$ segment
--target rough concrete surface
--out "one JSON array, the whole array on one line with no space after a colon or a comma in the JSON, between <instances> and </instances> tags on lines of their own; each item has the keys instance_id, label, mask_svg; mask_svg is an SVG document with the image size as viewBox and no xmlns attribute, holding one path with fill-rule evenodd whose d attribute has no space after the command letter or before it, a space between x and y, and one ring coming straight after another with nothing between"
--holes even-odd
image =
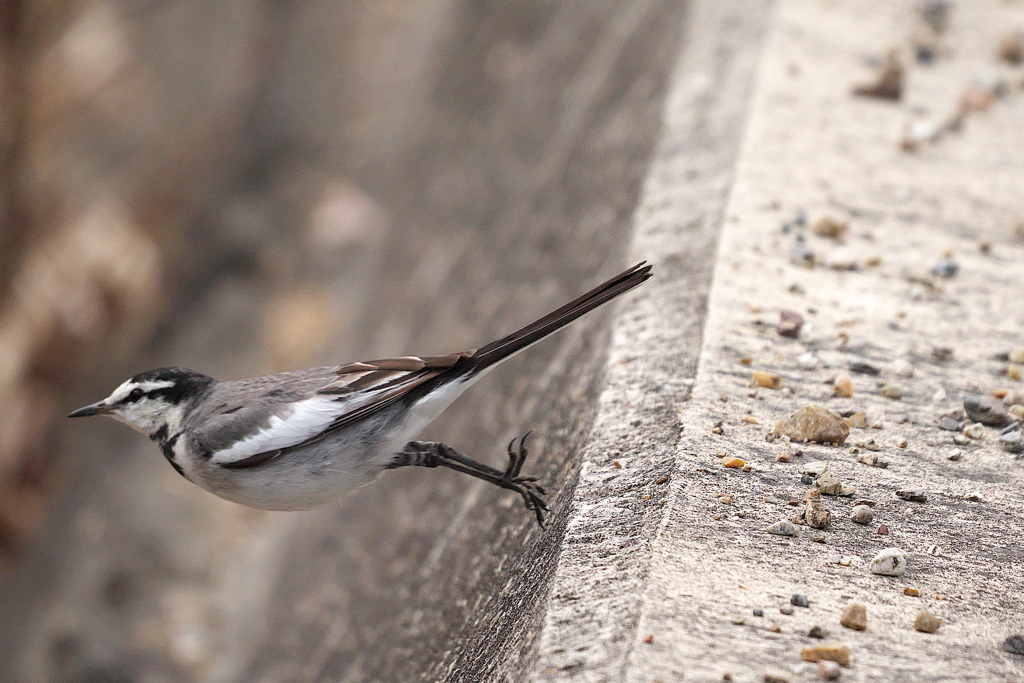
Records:
<instances>
[{"instance_id":1,"label":"rough concrete surface","mask_svg":"<svg viewBox=\"0 0 1024 683\"><path fill-rule=\"evenodd\" d=\"M916 3L782 1L775 11L719 245L701 358L691 398L685 406L665 514L657 534L626 671L609 667L576 676L572 665L539 671L542 680L719 681L762 681L767 673L793 681L818 679L817 665L801 663L801 650L822 642L806 635L816 625L853 651L842 680L1007 681L1024 677L1023 659L1002 650L1003 639L1024 629L1024 557L1013 539L1024 513L1021 461L998 447L991 426L960 447L937 425L942 414L956 411L965 395L1023 386L1006 375L1006 353L1024 342L1024 245L1013 230L1024 217L1021 192L1024 96L1020 70L996 63L995 46L1007 30L1024 22L1020 3L980 2L954 6L938 57L930 67L914 63L908 39L920 27ZM849 521L850 497L822 497L833 521L825 531L801 526L796 538L769 535L765 527L796 515L789 498L801 501L812 487L800 480L804 463L822 461L861 498L876 500L873 523L862 527ZM844 447L788 443L768 436L777 420L810 403L866 414L867 429L853 428ZM968 116L961 129L909 152L899 147L907 126L918 117L941 121L950 115L978 72L994 71L1010 83L1007 94ZM879 58L898 47L907 70L902 101L852 97L851 88L874 78L865 57ZM812 223L826 215L850 223L845 245L791 225L803 209ZM898 546L909 556L906 574L897 578L871 574L866 567L876 552ZM783 338L774 331L781 309L797 310L807 321L798 339ZM855 632L838 623L846 605L866 604L867 629ZM796 233L803 233L819 264L811 268L790 259ZM948 249L960 268L948 280L928 273ZM930 634L913 629L919 610L942 618L940 630ZM750 385L756 369L782 378L778 390ZM853 396L833 398L832 383L839 375L852 377ZM914 487L928 490L926 502L902 501L894 492ZM888 461L887 469L861 464L856 451ZM722 455L741 457L750 471L723 467ZM850 371L859 358L879 369L877 376ZM885 383L901 386L899 400L881 394ZM914 367L913 378L896 375L901 359ZM807 595L810 607L790 607L793 594ZM810 352L816 359L814 370L796 361ZM605 464L609 486L621 474ZM921 597L905 596L903 588L917 588ZM948 459L956 447L963 452L959 462ZM644 466L634 459L621 472Z\"/></svg>"}]
</instances>

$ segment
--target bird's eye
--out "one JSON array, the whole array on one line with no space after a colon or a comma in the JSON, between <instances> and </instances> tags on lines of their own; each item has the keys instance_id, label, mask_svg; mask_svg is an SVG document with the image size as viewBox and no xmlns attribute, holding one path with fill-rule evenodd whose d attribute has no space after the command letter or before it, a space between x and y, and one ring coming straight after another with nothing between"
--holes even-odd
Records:
<instances>
[{"instance_id":1,"label":"bird's eye","mask_svg":"<svg viewBox=\"0 0 1024 683\"><path fill-rule=\"evenodd\" d=\"M130 401L138 401L145 394L141 388L134 388L129 394L127 398Z\"/></svg>"}]
</instances>

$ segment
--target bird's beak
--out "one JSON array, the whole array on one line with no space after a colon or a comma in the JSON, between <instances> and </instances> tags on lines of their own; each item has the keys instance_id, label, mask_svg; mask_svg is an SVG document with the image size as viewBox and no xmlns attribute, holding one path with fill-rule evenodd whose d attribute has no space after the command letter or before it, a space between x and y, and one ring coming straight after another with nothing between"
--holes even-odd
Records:
<instances>
[{"instance_id":1,"label":"bird's beak","mask_svg":"<svg viewBox=\"0 0 1024 683\"><path fill-rule=\"evenodd\" d=\"M80 408L70 413L67 417L72 418L106 414L112 411L112 407L105 404L103 400L97 402Z\"/></svg>"}]
</instances>

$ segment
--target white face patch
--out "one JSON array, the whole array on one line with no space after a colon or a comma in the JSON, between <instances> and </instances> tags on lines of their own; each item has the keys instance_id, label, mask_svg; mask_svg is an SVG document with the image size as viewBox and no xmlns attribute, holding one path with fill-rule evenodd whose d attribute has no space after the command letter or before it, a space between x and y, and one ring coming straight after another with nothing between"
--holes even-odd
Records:
<instances>
[{"instance_id":1,"label":"white face patch","mask_svg":"<svg viewBox=\"0 0 1024 683\"><path fill-rule=\"evenodd\" d=\"M113 408L108 415L149 436L166 425L171 433L175 432L180 424L183 411L181 407L171 404L162 397L149 397L145 395L137 400L121 404L136 388L146 392L175 386L175 382L167 380L137 382L129 380L118 387L104 402Z\"/></svg>"}]
</instances>

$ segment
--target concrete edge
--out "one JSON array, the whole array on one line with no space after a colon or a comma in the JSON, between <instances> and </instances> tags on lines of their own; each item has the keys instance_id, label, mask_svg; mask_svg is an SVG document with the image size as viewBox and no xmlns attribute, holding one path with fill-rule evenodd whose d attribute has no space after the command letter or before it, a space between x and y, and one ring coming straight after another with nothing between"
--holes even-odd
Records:
<instances>
[{"instance_id":1,"label":"concrete edge","mask_svg":"<svg viewBox=\"0 0 1024 683\"><path fill-rule=\"evenodd\" d=\"M586 449L534 659L523 677L529 680L620 680L625 672L640 616L654 537L667 511L665 505L680 429L679 409L686 403L703 344L706 302L715 260L718 233L737 161L766 28L775 3L760 4L755 8L737 1L694 0L691 4L664 108L663 128L635 215L631 257L655 264L655 278L629 299L614 323L606 370L606 381Z\"/></svg>"}]
</instances>

